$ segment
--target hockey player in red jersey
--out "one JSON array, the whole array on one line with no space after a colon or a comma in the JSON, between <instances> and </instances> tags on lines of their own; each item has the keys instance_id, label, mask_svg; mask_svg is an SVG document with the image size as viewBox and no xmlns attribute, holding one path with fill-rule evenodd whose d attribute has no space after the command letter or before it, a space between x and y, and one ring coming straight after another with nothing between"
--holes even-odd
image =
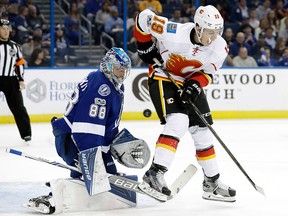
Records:
<instances>
[{"instance_id":1,"label":"hockey player in red jersey","mask_svg":"<svg viewBox=\"0 0 288 216\"><path fill-rule=\"evenodd\" d=\"M203 199L231 202L235 202L236 191L219 180L219 172L214 149L214 142L213 135L197 115L190 104L187 102L191 101L196 105L206 119L209 124L213 123L209 106L203 88L210 83L214 73L218 71L227 57L228 51L227 45L225 41L221 36L223 29L223 19L218 10L209 4L208 6L201 6L196 10L194 18L194 23L187 23L183 24L171 22L165 17L159 16L147 9L138 14L136 19L134 35L137 40L137 48L139 56L143 61L149 64L148 82L150 95L155 108L161 123L165 125L156 143L155 155L150 169L145 173L142 184L147 185L169 196L171 192L165 183L164 176L171 164L179 142L188 129L194 142L197 160L204 173L203 190ZM164 70L168 71L174 80L182 87L181 93L172 81L166 75ZM162 65L159 67L159 61Z\"/></svg>"}]
</instances>

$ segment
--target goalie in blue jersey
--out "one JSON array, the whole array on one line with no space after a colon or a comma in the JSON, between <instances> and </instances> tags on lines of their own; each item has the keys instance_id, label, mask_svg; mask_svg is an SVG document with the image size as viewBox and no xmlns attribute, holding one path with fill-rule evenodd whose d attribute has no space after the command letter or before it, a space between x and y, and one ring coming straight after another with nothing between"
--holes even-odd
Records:
<instances>
[{"instance_id":1,"label":"goalie in blue jersey","mask_svg":"<svg viewBox=\"0 0 288 216\"><path fill-rule=\"evenodd\" d=\"M130 193L125 197L123 191L119 194L111 189L108 179L108 174L117 174L117 170L114 162L113 157L124 166L131 168L142 168L148 163L150 156L150 151L145 141L133 137L126 128L119 132L118 128L123 110L124 96L124 87L123 82L130 73L131 65L131 61L127 54L120 48L112 47L101 60L100 69L91 73L78 84L67 106L63 117L57 119L55 116L51 121L55 138L55 144L58 155L69 165L79 168L80 172L72 170L70 175L73 180L59 179L48 183L52 190L52 194L30 199L26 207L36 211L49 214L54 213L77 211L99 210L130 207L136 205L136 195ZM107 205L106 199L113 199L113 205Z\"/></svg>"},{"instance_id":2,"label":"goalie in blue jersey","mask_svg":"<svg viewBox=\"0 0 288 216\"><path fill-rule=\"evenodd\" d=\"M75 166L75 160L78 160L78 152L98 146L102 146L102 155L106 168L107 172L113 174L117 172L114 162L109 151L112 141L118 132L118 127L123 109L124 97L124 87L123 82L130 73L131 61L127 54L120 48L111 48L106 54L100 64L100 70L91 73L79 83L76 89L73 93L62 118L52 120L53 132L56 138L55 141L57 152L68 165ZM80 173L71 170L71 177L75 178L80 177Z\"/></svg>"}]
</instances>

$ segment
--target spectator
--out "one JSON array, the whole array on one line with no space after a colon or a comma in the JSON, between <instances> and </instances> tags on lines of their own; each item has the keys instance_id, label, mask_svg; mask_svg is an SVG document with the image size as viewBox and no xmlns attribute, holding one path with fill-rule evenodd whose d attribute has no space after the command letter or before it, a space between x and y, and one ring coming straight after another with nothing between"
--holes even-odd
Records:
<instances>
[{"instance_id":1,"label":"spectator","mask_svg":"<svg viewBox=\"0 0 288 216\"><path fill-rule=\"evenodd\" d=\"M217 1L216 6L216 7L220 13L223 19L224 19L224 23L227 22L229 22L231 17L229 15L230 7L229 3L227 4L228 3L224 0L225 1Z\"/></svg>"},{"instance_id":2,"label":"spectator","mask_svg":"<svg viewBox=\"0 0 288 216\"><path fill-rule=\"evenodd\" d=\"M83 45L85 44L84 39L82 35L79 31L79 29L78 22L76 20L72 19L70 22L69 26L70 26L67 31L65 35L68 43L70 45Z\"/></svg>"},{"instance_id":3,"label":"spectator","mask_svg":"<svg viewBox=\"0 0 288 216\"><path fill-rule=\"evenodd\" d=\"M268 14L267 18L268 20L269 26L273 28L276 33L279 31L280 27L280 20L277 19L275 15L275 11L273 10L271 10Z\"/></svg>"},{"instance_id":4,"label":"spectator","mask_svg":"<svg viewBox=\"0 0 288 216\"><path fill-rule=\"evenodd\" d=\"M269 28L266 28L265 33L265 40L272 48L273 49L275 48L276 44L276 35L275 37L276 33L275 34L274 29L271 27L267 27Z\"/></svg>"},{"instance_id":5,"label":"spectator","mask_svg":"<svg viewBox=\"0 0 288 216\"><path fill-rule=\"evenodd\" d=\"M28 9L30 5L32 5L36 7L36 15L42 19L42 23L46 23L47 24L48 22L44 16L41 12L39 7L38 5L33 3L33 0L22 0L22 3L19 5L24 6L26 6Z\"/></svg>"},{"instance_id":6,"label":"spectator","mask_svg":"<svg viewBox=\"0 0 288 216\"><path fill-rule=\"evenodd\" d=\"M232 28L226 28L224 32L223 38L224 38L228 46L229 46L234 42L235 42L234 34Z\"/></svg>"},{"instance_id":7,"label":"spectator","mask_svg":"<svg viewBox=\"0 0 288 216\"><path fill-rule=\"evenodd\" d=\"M181 10L179 9L175 9L173 15L174 16L170 19L169 20L169 21L179 23L183 23L183 19L181 15Z\"/></svg>"},{"instance_id":8,"label":"spectator","mask_svg":"<svg viewBox=\"0 0 288 216\"><path fill-rule=\"evenodd\" d=\"M287 10L284 7L283 0L277 0L277 1L274 11L275 11L275 15L278 20L280 20L284 18L284 16L285 18L287 14Z\"/></svg>"},{"instance_id":9,"label":"spectator","mask_svg":"<svg viewBox=\"0 0 288 216\"><path fill-rule=\"evenodd\" d=\"M237 8L236 6L234 13L233 11L233 16L232 20L233 22L237 22L240 25L242 25L243 20L249 18L248 8L246 2L246 0L239 0L237 4Z\"/></svg>"},{"instance_id":10,"label":"spectator","mask_svg":"<svg viewBox=\"0 0 288 216\"><path fill-rule=\"evenodd\" d=\"M139 3L139 10L140 12L146 9L150 9L151 10L157 14L159 15L162 14L163 10L162 9L162 3L161 5L160 1L156 0L141 0Z\"/></svg>"},{"instance_id":11,"label":"spectator","mask_svg":"<svg viewBox=\"0 0 288 216\"><path fill-rule=\"evenodd\" d=\"M253 55L250 53L252 53L251 46L247 43L245 41L245 36L243 32L238 32L236 36L236 41L232 43L229 47L229 54L232 58L238 55L240 47L245 46L247 48L248 52L249 55Z\"/></svg>"},{"instance_id":12,"label":"spectator","mask_svg":"<svg viewBox=\"0 0 288 216\"><path fill-rule=\"evenodd\" d=\"M279 60L282 56L284 52L284 51L286 48L286 42L287 40L285 38L279 37L277 39L275 48L273 49L272 56L274 59Z\"/></svg>"},{"instance_id":13,"label":"spectator","mask_svg":"<svg viewBox=\"0 0 288 216\"><path fill-rule=\"evenodd\" d=\"M74 49L71 48L69 43L68 42L65 38L64 33L64 27L62 27L59 23L56 27L55 36L55 41L54 39L55 45L55 56L61 58L59 59L64 60L66 56L74 56L76 55Z\"/></svg>"},{"instance_id":14,"label":"spectator","mask_svg":"<svg viewBox=\"0 0 288 216\"><path fill-rule=\"evenodd\" d=\"M36 36L31 36L28 38L28 42L24 43L21 47L22 49L22 53L24 58L27 64L29 62L30 58L30 57L32 54L33 50L38 49L36 48L41 48L41 38L40 38Z\"/></svg>"},{"instance_id":15,"label":"spectator","mask_svg":"<svg viewBox=\"0 0 288 216\"><path fill-rule=\"evenodd\" d=\"M272 48L271 47L265 40L265 33L261 33L259 36L259 40L257 42L253 47L252 50L253 48L252 54L253 52L253 56L255 59L259 59L260 58L262 54L262 50L265 49L269 49L271 53L272 52Z\"/></svg>"},{"instance_id":16,"label":"spectator","mask_svg":"<svg viewBox=\"0 0 288 216\"><path fill-rule=\"evenodd\" d=\"M123 22L122 18L118 16L118 11L117 7L114 6L110 8L111 16L105 23L104 28L105 32L109 34L114 39L116 46L121 47L123 44Z\"/></svg>"},{"instance_id":17,"label":"spectator","mask_svg":"<svg viewBox=\"0 0 288 216\"><path fill-rule=\"evenodd\" d=\"M104 1L102 5L100 10L97 11L95 18L95 43L96 45L100 44L100 35L104 30L104 26L106 21L110 18L111 18L110 8L110 4L111 5L109 1Z\"/></svg>"},{"instance_id":18,"label":"spectator","mask_svg":"<svg viewBox=\"0 0 288 216\"><path fill-rule=\"evenodd\" d=\"M84 14L87 18L89 21L93 22L94 19L95 21L95 17L97 12L101 7L103 1L101 0L87 0L86 4L84 6Z\"/></svg>"},{"instance_id":19,"label":"spectator","mask_svg":"<svg viewBox=\"0 0 288 216\"><path fill-rule=\"evenodd\" d=\"M257 40L255 36L254 37L253 28L248 24L243 24L240 29L242 29L240 30L244 33L245 37L245 42L249 44L251 47L255 45L257 42Z\"/></svg>"},{"instance_id":20,"label":"spectator","mask_svg":"<svg viewBox=\"0 0 288 216\"><path fill-rule=\"evenodd\" d=\"M134 0L128 0L127 3L127 13L129 18L133 17L134 16L134 12L138 11L138 2L137 2Z\"/></svg>"},{"instance_id":21,"label":"spectator","mask_svg":"<svg viewBox=\"0 0 288 216\"><path fill-rule=\"evenodd\" d=\"M271 53L269 49L262 48L261 51L261 57L257 60L258 66L275 66L277 65L277 61L273 58L271 58Z\"/></svg>"},{"instance_id":22,"label":"spectator","mask_svg":"<svg viewBox=\"0 0 288 216\"><path fill-rule=\"evenodd\" d=\"M249 12L249 22L248 20L249 25L253 27L254 30L259 27L260 22L257 18L256 13L256 8L251 8Z\"/></svg>"},{"instance_id":23,"label":"spectator","mask_svg":"<svg viewBox=\"0 0 288 216\"><path fill-rule=\"evenodd\" d=\"M288 66L288 47L286 47L281 58L280 59L278 63L278 66Z\"/></svg>"},{"instance_id":24,"label":"spectator","mask_svg":"<svg viewBox=\"0 0 288 216\"><path fill-rule=\"evenodd\" d=\"M238 56L234 57L232 61L234 66L237 67L258 67L256 60L253 57L249 56L248 57L248 52L246 47L242 47L239 49L239 53Z\"/></svg>"},{"instance_id":25,"label":"spectator","mask_svg":"<svg viewBox=\"0 0 288 216\"><path fill-rule=\"evenodd\" d=\"M18 43L22 44L28 40L29 32L30 29L27 20L28 13L28 9L26 6L23 6L19 7L19 14L15 17L15 21L16 33L17 36L15 36L19 39Z\"/></svg>"},{"instance_id":26,"label":"spectator","mask_svg":"<svg viewBox=\"0 0 288 216\"><path fill-rule=\"evenodd\" d=\"M183 0L183 3L181 9L181 13L182 17L190 17L192 8L193 8L191 5L191 1L189 0ZM191 21L193 21L192 19Z\"/></svg>"},{"instance_id":27,"label":"spectator","mask_svg":"<svg viewBox=\"0 0 288 216\"><path fill-rule=\"evenodd\" d=\"M50 48L50 45L51 43L49 35L43 35L43 32L41 26L37 25L34 28L33 33L33 37L39 39L40 39L41 43L41 47L44 48Z\"/></svg>"},{"instance_id":28,"label":"spectator","mask_svg":"<svg viewBox=\"0 0 288 216\"><path fill-rule=\"evenodd\" d=\"M278 34L278 38L279 37L285 38L288 42L288 17L286 17L285 19L284 17L285 25L284 24L282 28L281 26Z\"/></svg>"},{"instance_id":29,"label":"spectator","mask_svg":"<svg viewBox=\"0 0 288 216\"><path fill-rule=\"evenodd\" d=\"M80 25L80 17L78 13L78 6L77 2L72 2L70 5L69 11L67 16L64 19L64 24L66 33L70 32L72 29L73 33L74 31L78 31L80 35L82 33L86 34L88 33L87 29L83 26ZM79 43L78 41L77 46ZM75 26L72 26L73 25ZM75 28L76 27L78 28ZM79 38L79 35L78 36Z\"/></svg>"},{"instance_id":30,"label":"spectator","mask_svg":"<svg viewBox=\"0 0 288 216\"><path fill-rule=\"evenodd\" d=\"M35 5L29 5L28 10L27 22L30 27L33 28L37 25L41 27L42 29L44 24L42 17L41 19L41 17L37 15L37 10Z\"/></svg>"},{"instance_id":31,"label":"spectator","mask_svg":"<svg viewBox=\"0 0 288 216\"><path fill-rule=\"evenodd\" d=\"M256 8L260 5L260 1L263 1L261 0L249 0L247 5L248 5L249 8Z\"/></svg>"},{"instance_id":32,"label":"spectator","mask_svg":"<svg viewBox=\"0 0 288 216\"><path fill-rule=\"evenodd\" d=\"M28 63L28 67L46 67L50 66L49 62L47 60L45 55L45 51L43 49L39 48L35 49L32 53L32 54Z\"/></svg>"},{"instance_id":33,"label":"spectator","mask_svg":"<svg viewBox=\"0 0 288 216\"><path fill-rule=\"evenodd\" d=\"M270 6L271 4L270 0L264 0L263 3L256 8L256 12L258 20L261 20L262 18L267 17L268 14L271 10Z\"/></svg>"},{"instance_id":34,"label":"spectator","mask_svg":"<svg viewBox=\"0 0 288 216\"><path fill-rule=\"evenodd\" d=\"M269 23L267 18L265 18L267 17L263 18L260 20L260 24L258 28L256 28L254 34L257 40L258 40L259 34L263 32L264 34L267 27L269 27Z\"/></svg>"}]
</instances>

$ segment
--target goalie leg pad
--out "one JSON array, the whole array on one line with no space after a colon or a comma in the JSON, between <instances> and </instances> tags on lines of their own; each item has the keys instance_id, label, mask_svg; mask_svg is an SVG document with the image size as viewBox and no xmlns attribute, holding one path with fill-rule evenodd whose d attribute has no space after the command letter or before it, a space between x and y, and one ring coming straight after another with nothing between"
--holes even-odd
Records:
<instances>
[{"instance_id":1,"label":"goalie leg pad","mask_svg":"<svg viewBox=\"0 0 288 216\"><path fill-rule=\"evenodd\" d=\"M70 212L95 211L100 211L118 209L136 207L136 200L132 200L127 198L123 196L123 190L121 196L113 191L115 191L114 185L111 191L101 193L93 196L89 196L86 189L85 184L83 181L75 179L58 179L50 181L53 196L55 204L55 214ZM121 192L119 188L119 193ZM128 191L127 193L132 193Z\"/></svg>"},{"instance_id":2,"label":"goalie leg pad","mask_svg":"<svg viewBox=\"0 0 288 216\"><path fill-rule=\"evenodd\" d=\"M106 171L102 157L102 152L100 147L94 147L96 148L91 148L80 152L79 155L79 164L82 172L86 187L90 196L107 191L111 189Z\"/></svg>"},{"instance_id":3,"label":"goalie leg pad","mask_svg":"<svg viewBox=\"0 0 288 216\"><path fill-rule=\"evenodd\" d=\"M136 138L126 129L125 128L117 134L111 145L111 153L114 158L121 164L129 168L142 168L146 166L150 158L150 150L147 144L144 140Z\"/></svg>"}]
</instances>

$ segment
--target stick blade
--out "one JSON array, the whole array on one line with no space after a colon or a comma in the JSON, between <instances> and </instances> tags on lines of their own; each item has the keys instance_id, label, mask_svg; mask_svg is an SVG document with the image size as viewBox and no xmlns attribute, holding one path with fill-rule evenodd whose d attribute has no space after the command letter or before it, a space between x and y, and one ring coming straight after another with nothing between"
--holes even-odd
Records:
<instances>
[{"instance_id":1,"label":"stick blade","mask_svg":"<svg viewBox=\"0 0 288 216\"><path fill-rule=\"evenodd\" d=\"M263 188L256 185L255 184L255 189L265 197L266 197L265 194L264 189Z\"/></svg>"},{"instance_id":2,"label":"stick blade","mask_svg":"<svg viewBox=\"0 0 288 216\"><path fill-rule=\"evenodd\" d=\"M194 175L197 171L197 169L193 164L189 164L187 167L178 177L169 188L170 188L171 192L171 194L168 198L168 200L169 200L176 196L179 192L189 181Z\"/></svg>"}]
</instances>

